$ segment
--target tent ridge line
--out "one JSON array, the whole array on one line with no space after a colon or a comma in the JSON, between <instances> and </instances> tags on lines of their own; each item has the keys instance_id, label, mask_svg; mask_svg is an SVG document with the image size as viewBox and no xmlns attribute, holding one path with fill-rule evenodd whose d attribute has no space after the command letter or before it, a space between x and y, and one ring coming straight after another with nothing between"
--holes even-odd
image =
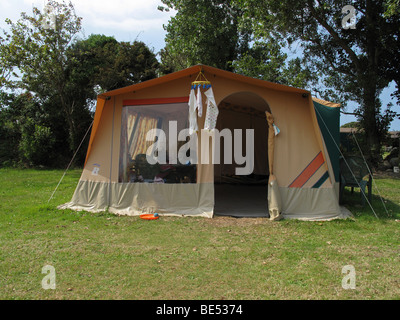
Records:
<instances>
[{"instance_id":1,"label":"tent ridge line","mask_svg":"<svg viewBox=\"0 0 400 320\"><path fill-rule=\"evenodd\" d=\"M102 99L107 101L111 99L111 96L107 96L103 94L101 94L97 96L98 99Z\"/></svg>"}]
</instances>

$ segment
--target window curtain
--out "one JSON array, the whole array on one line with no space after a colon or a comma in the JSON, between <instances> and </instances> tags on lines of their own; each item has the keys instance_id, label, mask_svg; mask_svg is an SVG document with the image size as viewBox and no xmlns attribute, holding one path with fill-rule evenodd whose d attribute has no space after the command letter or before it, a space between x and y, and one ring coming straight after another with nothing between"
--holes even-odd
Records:
<instances>
[{"instance_id":1,"label":"window curtain","mask_svg":"<svg viewBox=\"0 0 400 320\"><path fill-rule=\"evenodd\" d=\"M160 119L154 117L146 116L140 113L134 112L128 108L124 108L122 116L121 138L119 182L129 182L129 177L130 165L138 154L146 154L147 149L154 143L155 135L152 137L148 137L151 141L146 141L147 132L152 129L156 129L158 127Z\"/></svg>"}]
</instances>

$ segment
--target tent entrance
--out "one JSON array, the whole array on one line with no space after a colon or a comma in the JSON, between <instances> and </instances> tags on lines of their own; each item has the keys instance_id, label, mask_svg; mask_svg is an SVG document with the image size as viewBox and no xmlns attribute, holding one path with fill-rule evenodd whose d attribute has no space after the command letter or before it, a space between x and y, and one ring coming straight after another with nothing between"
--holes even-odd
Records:
<instances>
[{"instance_id":1,"label":"tent entrance","mask_svg":"<svg viewBox=\"0 0 400 320\"><path fill-rule=\"evenodd\" d=\"M254 151L252 171L247 174L238 174L236 169L248 166L248 163L241 164L236 161L235 152L234 148L239 146L234 140L231 149L225 147L225 138L220 138L219 150L214 150L220 154L220 164L214 164L215 215L241 217L269 217L267 196L268 192L269 164L268 166L268 125L264 111L271 111L266 101L254 93L246 92L239 92L231 95L225 98L219 105L219 114L217 124L217 129L221 132L228 128L232 134L233 140L235 139L234 131L241 132L242 139L241 154L247 161L251 157L247 153L247 144L252 142ZM252 130L254 138L246 137L246 130ZM232 164L224 160L232 158ZM233 153L225 158L227 152Z\"/></svg>"},{"instance_id":2,"label":"tent entrance","mask_svg":"<svg viewBox=\"0 0 400 320\"><path fill-rule=\"evenodd\" d=\"M268 213L267 192L268 185L243 185L221 184L215 184L214 188L215 192L215 215L220 216L245 217L269 217Z\"/></svg>"}]
</instances>

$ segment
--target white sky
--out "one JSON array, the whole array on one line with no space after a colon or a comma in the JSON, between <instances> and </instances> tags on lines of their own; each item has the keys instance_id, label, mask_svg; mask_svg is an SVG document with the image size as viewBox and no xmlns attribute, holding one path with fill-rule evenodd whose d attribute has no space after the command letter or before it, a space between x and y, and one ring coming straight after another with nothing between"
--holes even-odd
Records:
<instances>
[{"instance_id":1,"label":"white sky","mask_svg":"<svg viewBox=\"0 0 400 320\"><path fill-rule=\"evenodd\" d=\"M104 34L108 36L113 36L119 41L132 41L137 40L142 41L148 46L156 52L164 47L164 42L165 32L163 29L163 24L167 24L172 13L168 13L157 10L158 5L162 5L161 0L72 0L77 15L83 18L83 30L82 37L88 36L93 33L96 34ZM33 6L42 9L48 0L0 0L0 28L8 28L4 20L9 17L13 22L19 20L21 12L25 12L31 15Z\"/></svg>"},{"instance_id":2,"label":"white sky","mask_svg":"<svg viewBox=\"0 0 400 320\"><path fill-rule=\"evenodd\" d=\"M83 18L83 29L82 38L87 37L91 34L103 34L109 36L113 36L119 41L131 41L138 40L143 42L156 53L160 51L165 45L164 39L165 35L163 24L167 24L169 19L173 12L168 13L157 10L158 5L162 5L161 0L72 0L77 15ZM33 6L43 9L48 0L0 0L0 29L8 28L4 20L9 17L13 22L18 21L21 12L26 12L31 15ZM382 95L383 102L384 106L391 101L390 94L395 88L391 85L390 89L386 89ZM356 120L353 116L341 115L341 125ZM400 120L396 119L391 126L391 130L400 130ZM400 106L394 105L393 110L399 112Z\"/></svg>"}]
</instances>

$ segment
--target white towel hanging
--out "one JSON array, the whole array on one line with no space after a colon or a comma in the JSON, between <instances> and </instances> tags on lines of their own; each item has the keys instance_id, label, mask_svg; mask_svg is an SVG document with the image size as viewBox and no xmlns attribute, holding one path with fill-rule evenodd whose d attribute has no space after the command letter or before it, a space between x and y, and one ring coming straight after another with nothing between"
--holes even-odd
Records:
<instances>
[{"instance_id":1,"label":"white towel hanging","mask_svg":"<svg viewBox=\"0 0 400 320\"><path fill-rule=\"evenodd\" d=\"M196 110L197 106L196 101L195 90L193 89L191 89L189 99L188 106L189 104L189 134L191 135L194 133L198 131L197 118Z\"/></svg>"},{"instance_id":2,"label":"white towel hanging","mask_svg":"<svg viewBox=\"0 0 400 320\"><path fill-rule=\"evenodd\" d=\"M204 129L211 130L215 129L219 111L215 101L214 94L212 89L211 87L206 91L204 93L207 99L206 105L207 104L206 116L205 120Z\"/></svg>"},{"instance_id":3,"label":"white towel hanging","mask_svg":"<svg viewBox=\"0 0 400 320\"><path fill-rule=\"evenodd\" d=\"M203 110L202 97L202 92L201 94L200 86L198 86L196 101L197 104L198 114L199 117L202 117Z\"/></svg>"}]
</instances>

